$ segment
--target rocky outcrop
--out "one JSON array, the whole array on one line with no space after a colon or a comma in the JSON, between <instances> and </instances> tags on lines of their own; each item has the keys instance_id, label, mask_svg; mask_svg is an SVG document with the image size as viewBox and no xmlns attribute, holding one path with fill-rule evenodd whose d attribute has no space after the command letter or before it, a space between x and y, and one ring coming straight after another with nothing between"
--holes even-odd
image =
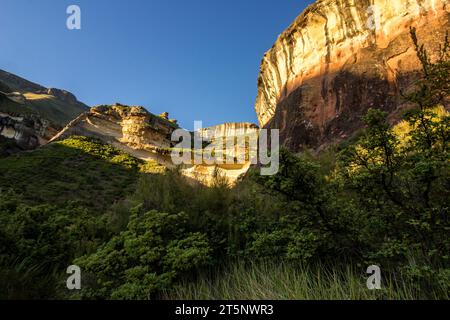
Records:
<instances>
[{"instance_id":1,"label":"rocky outcrop","mask_svg":"<svg viewBox=\"0 0 450 320\"><path fill-rule=\"evenodd\" d=\"M48 120L42 118L36 113L31 112L26 105L25 99L21 93L10 93L6 94L0 91L0 156L8 155L16 152L34 149L46 143L58 132L60 128L51 124Z\"/></svg>"},{"instance_id":2,"label":"rocky outcrop","mask_svg":"<svg viewBox=\"0 0 450 320\"><path fill-rule=\"evenodd\" d=\"M400 92L409 86L417 76L420 65L416 57L409 32L411 27L416 27L419 40L434 54L450 28L449 5L443 0L319 0L304 11L286 31L281 34L273 46L265 55L262 61L258 83L258 94L255 107L261 127L280 129L280 140L293 151L309 147L317 148L348 137L361 126L361 117L370 106L388 111L393 122L405 107L400 97Z\"/></svg>"},{"instance_id":3,"label":"rocky outcrop","mask_svg":"<svg viewBox=\"0 0 450 320\"><path fill-rule=\"evenodd\" d=\"M0 91L0 96L7 99L11 101L22 105L26 103L26 99L24 95L18 92L12 92L8 93Z\"/></svg>"},{"instance_id":4,"label":"rocky outcrop","mask_svg":"<svg viewBox=\"0 0 450 320\"><path fill-rule=\"evenodd\" d=\"M245 122L241 123L227 123L205 128L193 133L196 138L201 138L205 145L201 152L207 154L207 149L214 150L214 158L220 160L210 164L205 161L200 164L185 165L182 169L183 174L207 185L215 182L215 178L221 179L225 178L232 184L239 180L249 169L252 164L251 158L256 156L257 148L256 144L252 145L250 141L257 142L260 129L254 124Z\"/></svg>"},{"instance_id":5,"label":"rocky outcrop","mask_svg":"<svg viewBox=\"0 0 450 320\"><path fill-rule=\"evenodd\" d=\"M99 106L91 108L89 112L84 113L71 122L49 142L63 140L74 135L83 136L100 140L143 160L150 161L155 161L168 168L178 167L172 161L171 154L173 150L177 150L178 141L172 141L172 133L177 129L181 129L172 121L168 120L168 115L164 114L157 116L138 106L126 106L118 104L110 106ZM191 142L197 137L201 138L200 148L195 150L193 142L190 150L184 150L196 154L203 154L208 147L214 147L216 156L228 156L237 160L232 163L217 164L204 161L184 163L178 169L186 176L202 183L211 184L217 176L228 180L231 184L249 169L250 163L249 155L242 161L237 161L238 155L250 153L248 145L241 146L238 142L238 137L254 135L255 139L258 133L258 127L249 123L228 123L221 125L202 129L196 133L183 131L191 137ZM231 141L233 147L229 149L225 148L225 143Z\"/></svg>"},{"instance_id":6,"label":"rocky outcrop","mask_svg":"<svg viewBox=\"0 0 450 320\"><path fill-rule=\"evenodd\" d=\"M47 89L40 93L44 93L48 95L53 96L57 99L70 105L75 105L80 103L75 96L71 93L65 90L58 89L54 88L51 88Z\"/></svg>"},{"instance_id":7,"label":"rocky outcrop","mask_svg":"<svg viewBox=\"0 0 450 320\"><path fill-rule=\"evenodd\" d=\"M259 129L256 125L251 123L245 122L234 122L230 123L226 123L201 129L201 135L204 139L209 140L217 139L219 137L225 138L228 137L234 137L251 134L256 132L257 133Z\"/></svg>"},{"instance_id":8,"label":"rocky outcrop","mask_svg":"<svg viewBox=\"0 0 450 320\"><path fill-rule=\"evenodd\" d=\"M173 144L171 141L171 134L178 126L163 118L156 116L139 106L133 106L131 107L118 104L110 106L104 105L91 108L88 112L84 113L72 121L49 142L65 139L70 136L77 135L97 139L114 146L139 158L146 160L155 160L163 164L170 164L169 153L169 149Z\"/></svg>"},{"instance_id":9,"label":"rocky outcrop","mask_svg":"<svg viewBox=\"0 0 450 320\"><path fill-rule=\"evenodd\" d=\"M179 128L176 120L169 118L167 111L157 116L138 106L126 106L119 104L97 106L89 109L78 101L74 95L64 90L43 87L4 71L0 70L0 156L6 155L22 150L30 150L44 144L64 139L75 135L98 139L143 160L154 161L168 168L177 167L172 161L171 153L177 143L171 140L172 132ZM206 149L214 147L215 156L236 159L233 163L210 163L205 161L185 163L178 168L184 175L202 183L209 184L215 181L214 177L220 177L233 183L250 168L250 147L239 143L238 138L250 135L257 135L259 128L251 123L228 123L221 125L205 128L196 133L186 131L194 142L196 135L203 139L200 149L195 149L193 145L187 150L191 155L204 153ZM223 142L232 145L232 148L224 148ZM244 155L244 161L240 160Z\"/></svg>"},{"instance_id":10,"label":"rocky outcrop","mask_svg":"<svg viewBox=\"0 0 450 320\"><path fill-rule=\"evenodd\" d=\"M32 150L45 143L55 134L58 133L56 129L49 126L49 123L34 115L17 116L13 116L6 114L0 112L0 136L1 140L0 147L0 155L5 155L12 154L19 151Z\"/></svg>"}]
</instances>

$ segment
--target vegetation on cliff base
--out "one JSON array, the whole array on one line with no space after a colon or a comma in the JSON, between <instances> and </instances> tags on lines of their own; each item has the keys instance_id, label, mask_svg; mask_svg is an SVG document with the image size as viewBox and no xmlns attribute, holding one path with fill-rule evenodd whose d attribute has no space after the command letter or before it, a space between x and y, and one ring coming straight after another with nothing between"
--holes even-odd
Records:
<instances>
[{"instance_id":1,"label":"vegetation on cliff base","mask_svg":"<svg viewBox=\"0 0 450 320\"><path fill-rule=\"evenodd\" d=\"M48 145L32 152L27 152L0 159L0 189L5 190L12 189L33 204L52 203L65 203L69 201L76 201L88 207L106 210L115 199L122 198L133 189L133 184L137 181L140 161L108 145L82 137L73 137L66 140Z\"/></svg>"},{"instance_id":2,"label":"vegetation on cliff base","mask_svg":"<svg viewBox=\"0 0 450 320\"><path fill-rule=\"evenodd\" d=\"M109 146L84 138L75 137L43 148L37 151L0 159L0 298L71 298L94 299L202 298L409 299L448 299L450 290L450 225L448 216L450 184L449 148L450 134L447 98L450 94L448 83L449 65L447 40L441 58L432 64L421 46L416 47L424 68L423 77L405 98L416 106L404 115L401 125L393 128L386 122L386 114L376 109L370 110L364 118L367 128L358 140L325 159L304 154L297 156L284 149L280 151L280 170L276 176L263 177L253 170L244 181L231 189L219 179L210 188L190 183L175 171L161 172ZM74 293L65 289L66 267L72 264L80 265L82 272L82 289ZM381 291L369 292L366 286L366 267L373 264L381 266L383 280Z\"/></svg>"}]
</instances>

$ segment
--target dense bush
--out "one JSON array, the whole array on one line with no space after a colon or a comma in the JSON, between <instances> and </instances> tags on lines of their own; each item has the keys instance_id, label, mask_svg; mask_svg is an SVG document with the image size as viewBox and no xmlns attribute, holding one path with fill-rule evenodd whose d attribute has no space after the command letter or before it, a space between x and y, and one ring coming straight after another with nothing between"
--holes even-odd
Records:
<instances>
[{"instance_id":1,"label":"dense bush","mask_svg":"<svg viewBox=\"0 0 450 320\"><path fill-rule=\"evenodd\" d=\"M27 152L0 159L0 298L51 298L59 295L59 290L64 288L64 278L66 268L72 264L74 258L95 251L98 246L110 238L113 231L106 228L108 220L105 212L114 200L124 198L133 189L138 176L140 161L110 146L82 137L73 137L64 141L47 146L33 152Z\"/></svg>"},{"instance_id":2,"label":"dense bush","mask_svg":"<svg viewBox=\"0 0 450 320\"><path fill-rule=\"evenodd\" d=\"M149 298L158 291L168 288L180 273L192 271L208 264L210 249L206 234L190 230L186 214L182 213L176 214L161 213L154 210L142 213L142 206L133 208L127 229L100 247L96 253L78 259L74 262L83 269L85 277L92 279L87 289L82 291L82 297L89 298L136 299Z\"/></svg>"},{"instance_id":3,"label":"dense bush","mask_svg":"<svg viewBox=\"0 0 450 320\"><path fill-rule=\"evenodd\" d=\"M34 205L27 205L23 198L10 191L0 193L0 276L2 287L0 291L0 298L51 298L57 296L57 289L55 285L66 268L71 264L73 257L93 250L107 238L107 233L103 226L105 220L72 202L62 206L55 206L50 204Z\"/></svg>"},{"instance_id":4,"label":"dense bush","mask_svg":"<svg viewBox=\"0 0 450 320\"><path fill-rule=\"evenodd\" d=\"M84 138L75 137L46 147L34 152L0 159L0 259L0 298L35 298L136 299L157 298L175 286L194 282L212 269L215 281L223 266L233 261L249 260L262 263L248 272L256 272L268 262L272 271L277 263L313 266L329 276L326 283L311 282L324 293L324 297L347 296L342 290L355 290L357 297L369 297L363 292L355 289L361 272L371 264L379 264L385 277L393 279L388 290L401 290L378 295L374 298L447 298L450 291L450 227L448 215L450 194L449 137L449 46L446 40L439 60L432 63L423 47L419 46L414 31L412 35L423 67L423 76L404 97L412 105L401 122L392 127L381 110L371 109L365 117L366 128L360 132L357 139L318 155L310 154L295 155L284 149L280 150L280 170L275 176L262 176L251 170L245 179L231 189L218 175L210 188L186 180L177 171L163 170L160 166L146 164L109 146ZM64 288L65 267L74 263L82 268L82 290L71 297ZM346 270L346 266L352 266L347 278L353 282L347 286L334 279L334 269ZM315 272L308 271L293 278L300 282ZM301 296L315 296L309 290L292 292ZM328 283L341 292L337 295L325 288ZM281 273L280 278L291 279L288 273Z\"/></svg>"}]
</instances>

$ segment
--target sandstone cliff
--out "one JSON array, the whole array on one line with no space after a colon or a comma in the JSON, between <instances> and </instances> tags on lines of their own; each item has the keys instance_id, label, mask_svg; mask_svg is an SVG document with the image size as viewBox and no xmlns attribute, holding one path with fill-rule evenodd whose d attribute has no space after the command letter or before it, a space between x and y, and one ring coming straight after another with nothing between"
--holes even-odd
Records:
<instances>
[{"instance_id":1,"label":"sandstone cliff","mask_svg":"<svg viewBox=\"0 0 450 320\"><path fill-rule=\"evenodd\" d=\"M82 114L72 121L60 132L54 137L50 141L62 140L73 135L77 135L97 139L112 145L137 157L144 160L154 160L166 165L170 165L169 149L173 144L171 141L171 134L178 126L163 118L154 115L150 113L142 107L136 106L131 107L118 104L111 106L104 105L93 107L89 111Z\"/></svg>"},{"instance_id":2,"label":"sandstone cliff","mask_svg":"<svg viewBox=\"0 0 450 320\"><path fill-rule=\"evenodd\" d=\"M172 133L180 127L173 121L169 121L166 115L157 116L138 106L126 106L118 104L110 106L97 106L84 113L72 121L49 142L62 140L74 135L83 136L100 140L143 160L150 161L155 161L168 168L177 167L172 162L171 153L176 145L172 140ZM247 171L250 165L249 156L242 162L237 161L238 156L249 152L247 147L240 147L234 140L239 137L258 133L257 126L247 123L229 123L203 129L196 134L205 142L197 151L191 143L191 154L203 154L205 147L215 146L215 156L221 156L223 143L231 139L233 147L230 152L230 156L237 159L232 164L209 164L205 162L197 163L193 162L184 164L179 167L180 172L188 177L205 184L213 183L215 176L219 176L231 183L235 182L239 177ZM186 131L194 139L195 133Z\"/></svg>"},{"instance_id":3,"label":"sandstone cliff","mask_svg":"<svg viewBox=\"0 0 450 320\"><path fill-rule=\"evenodd\" d=\"M187 176L207 184L211 184L215 177L226 179L232 184L241 178L249 169L252 164L251 157L256 157L257 145L251 145L251 139L254 143L258 139L259 129L255 124L243 122L242 123L235 122L231 123L227 123L205 128L195 133L205 142L206 146L201 152L205 154L207 149L214 149L214 157L220 161L223 160L223 163L206 164L205 162L200 164L185 165L182 169L182 173Z\"/></svg>"},{"instance_id":4,"label":"sandstone cliff","mask_svg":"<svg viewBox=\"0 0 450 320\"><path fill-rule=\"evenodd\" d=\"M410 27L416 27L419 40L434 54L438 48L450 26L449 4L441 0L319 0L304 11L287 30L283 32L262 60L258 84L258 94L255 107L261 127L280 128L280 140L288 147L296 151L308 147L317 148L348 137L361 126L361 117L370 106L389 111L393 122L397 119L404 106L399 93L413 82L420 67L409 34Z\"/></svg>"}]
</instances>

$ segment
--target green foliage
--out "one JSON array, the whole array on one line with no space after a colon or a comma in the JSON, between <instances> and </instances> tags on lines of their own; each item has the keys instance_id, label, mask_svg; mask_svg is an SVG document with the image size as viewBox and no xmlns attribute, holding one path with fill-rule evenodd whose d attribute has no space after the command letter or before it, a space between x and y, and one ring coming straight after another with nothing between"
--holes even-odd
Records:
<instances>
[{"instance_id":1,"label":"green foliage","mask_svg":"<svg viewBox=\"0 0 450 320\"><path fill-rule=\"evenodd\" d=\"M33 152L23 153L0 159L0 278L10 280L3 282L9 284L0 291L0 298L51 298L59 295L58 291L64 282L59 279L75 257L94 251L111 236L111 231L107 229L107 217L102 211L107 209L112 203L125 197L137 180L140 161L107 145L81 137L73 137L64 141L49 145Z\"/></svg>"},{"instance_id":2,"label":"green foliage","mask_svg":"<svg viewBox=\"0 0 450 320\"><path fill-rule=\"evenodd\" d=\"M408 130L401 130L397 127L392 128L387 122L385 113L378 110L370 110L364 119L368 127L365 134L358 142L341 153L338 174L345 189L349 191L358 202L363 218L371 222L365 227L364 236L366 249L364 255L366 259L397 267L406 265L410 255L415 257L415 268L405 267L409 273L419 280L416 275L422 274L424 278L420 282L423 287L442 282L442 275L433 271L432 265L449 266L450 241L448 236L450 229L448 215L450 194L449 139L450 132L448 112L443 107L439 108L435 104L446 104L446 99L450 94L448 79L450 68L448 57L448 38L445 42L440 58L437 62L431 62L423 46L418 45L414 30L411 31L419 58L423 65L423 76L416 84L412 91L405 95L405 99L416 106L405 113L404 120L399 126Z\"/></svg>"},{"instance_id":3,"label":"green foliage","mask_svg":"<svg viewBox=\"0 0 450 320\"><path fill-rule=\"evenodd\" d=\"M156 292L168 288L180 272L187 272L208 265L210 249L206 235L189 229L187 217L184 213L175 214L161 213L154 210L142 213L141 207L137 207L132 210L127 230L114 237L108 242L97 250L94 254L80 258L75 261L92 280L92 285L81 293L84 298L139 299L145 299L150 297Z\"/></svg>"},{"instance_id":4,"label":"green foliage","mask_svg":"<svg viewBox=\"0 0 450 320\"><path fill-rule=\"evenodd\" d=\"M63 206L56 206L48 204L34 205L26 205L21 197L11 191L0 193L0 278L7 279L8 286L0 291L0 298L50 298L56 295L54 284L58 281L61 271L69 266L73 257L90 251L97 247L105 238L107 233L103 226L102 219L90 213L84 208L72 203L68 203Z\"/></svg>"},{"instance_id":5,"label":"green foliage","mask_svg":"<svg viewBox=\"0 0 450 320\"><path fill-rule=\"evenodd\" d=\"M443 44L441 58L433 62L412 33L419 58L423 65L423 76L404 97L413 106L405 115L403 121L392 128L382 110L370 109L364 119L367 127L336 152L330 149L325 155L304 154L297 156L284 149L280 150L280 170L275 176L260 176L251 171L245 179L231 189L218 174L210 188L182 177L176 170L164 170L153 163L145 163L102 143L79 137L48 145L36 151L0 159L0 272L0 283L8 279L0 292L0 298L30 298L141 299L164 297L201 298L277 298L434 299L447 299L450 288L450 248L448 215L450 194L449 140L448 89L448 40ZM62 282L66 266L74 263L82 266L83 286L79 295L69 296ZM369 292L361 275L371 263L380 265L384 276L384 289L378 292ZM250 267L240 265L218 278L224 269L218 267L236 260L254 261ZM214 275L205 277L209 269Z\"/></svg>"},{"instance_id":6,"label":"green foliage","mask_svg":"<svg viewBox=\"0 0 450 320\"><path fill-rule=\"evenodd\" d=\"M9 139L4 137L0 135L0 158L9 156L10 154L21 151L21 149L17 144L14 139Z\"/></svg>"},{"instance_id":7,"label":"green foliage","mask_svg":"<svg viewBox=\"0 0 450 320\"><path fill-rule=\"evenodd\" d=\"M340 177L345 188L349 190L358 201L363 219L371 222L361 229L364 235L366 251L364 255L369 261L398 266L406 263L411 253L418 259L417 263L427 269L432 265L442 264L448 267L449 263L448 255L450 244L448 236L450 229L448 220L450 175L448 161L447 143L438 132L445 132L445 136L449 134L448 127L442 130L430 131L431 123L438 128L446 126L448 115L438 117L429 109L427 111L432 119L425 126L417 123L417 118L413 118L409 115L425 112L414 110L406 115L406 120L413 129L403 136L404 141L400 141L386 121L385 114L377 110L370 110L365 119L368 126L367 134L354 146L341 154ZM433 142L428 144L428 139L422 139L428 135ZM427 277L428 283L439 280Z\"/></svg>"},{"instance_id":8,"label":"green foliage","mask_svg":"<svg viewBox=\"0 0 450 320\"><path fill-rule=\"evenodd\" d=\"M140 161L108 145L82 137L73 137L63 141L50 144L35 151L22 153L5 158L0 158L0 188L4 190L13 189L16 193L23 194L26 201L33 204L40 204L47 203L50 198L52 203L64 203L68 201L77 201L88 207L104 210L117 198L122 198L128 193L132 192L138 176Z\"/></svg>"},{"instance_id":9,"label":"green foliage","mask_svg":"<svg viewBox=\"0 0 450 320\"><path fill-rule=\"evenodd\" d=\"M433 106L442 104L448 107L448 100L450 92L450 44L448 30L443 42L440 46L440 51L436 61L432 61L429 54L422 43L420 44L416 34L416 28L411 28L411 36L417 55L422 67L422 71L421 78L417 81L415 86L409 93L405 94L405 99L415 104L422 111Z\"/></svg>"},{"instance_id":10,"label":"green foliage","mask_svg":"<svg viewBox=\"0 0 450 320\"><path fill-rule=\"evenodd\" d=\"M321 264L304 264L266 261L250 262L239 261L228 263L225 267L214 269L209 273L205 273L196 281L184 281L176 285L172 289L163 291L162 299L187 300L203 300L207 299L220 300L383 300L393 300L442 299L449 299L448 272L442 269L436 271L442 275L442 282L433 287L434 294L430 295L424 294L408 274L401 272L397 272L390 274L383 273L382 290L367 290L366 283L367 275L363 273L359 267L352 265L333 264L329 265Z\"/></svg>"},{"instance_id":11,"label":"green foliage","mask_svg":"<svg viewBox=\"0 0 450 320\"><path fill-rule=\"evenodd\" d=\"M358 244L353 238L354 234L353 228L358 221L345 213L353 205L349 202L345 204L336 200L336 193L333 184L328 182L317 162L306 155L295 156L283 148L280 153L280 170L276 176L254 176L255 180L262 186L260 197L272 197L280 206L276 215L259 230L254 230L252 238L248 245L248 253L261 258L268 257L281 257L291 260L301 260L306 262L330 255L337 259L352 255Z\"/></svg>"}]
</instances>

